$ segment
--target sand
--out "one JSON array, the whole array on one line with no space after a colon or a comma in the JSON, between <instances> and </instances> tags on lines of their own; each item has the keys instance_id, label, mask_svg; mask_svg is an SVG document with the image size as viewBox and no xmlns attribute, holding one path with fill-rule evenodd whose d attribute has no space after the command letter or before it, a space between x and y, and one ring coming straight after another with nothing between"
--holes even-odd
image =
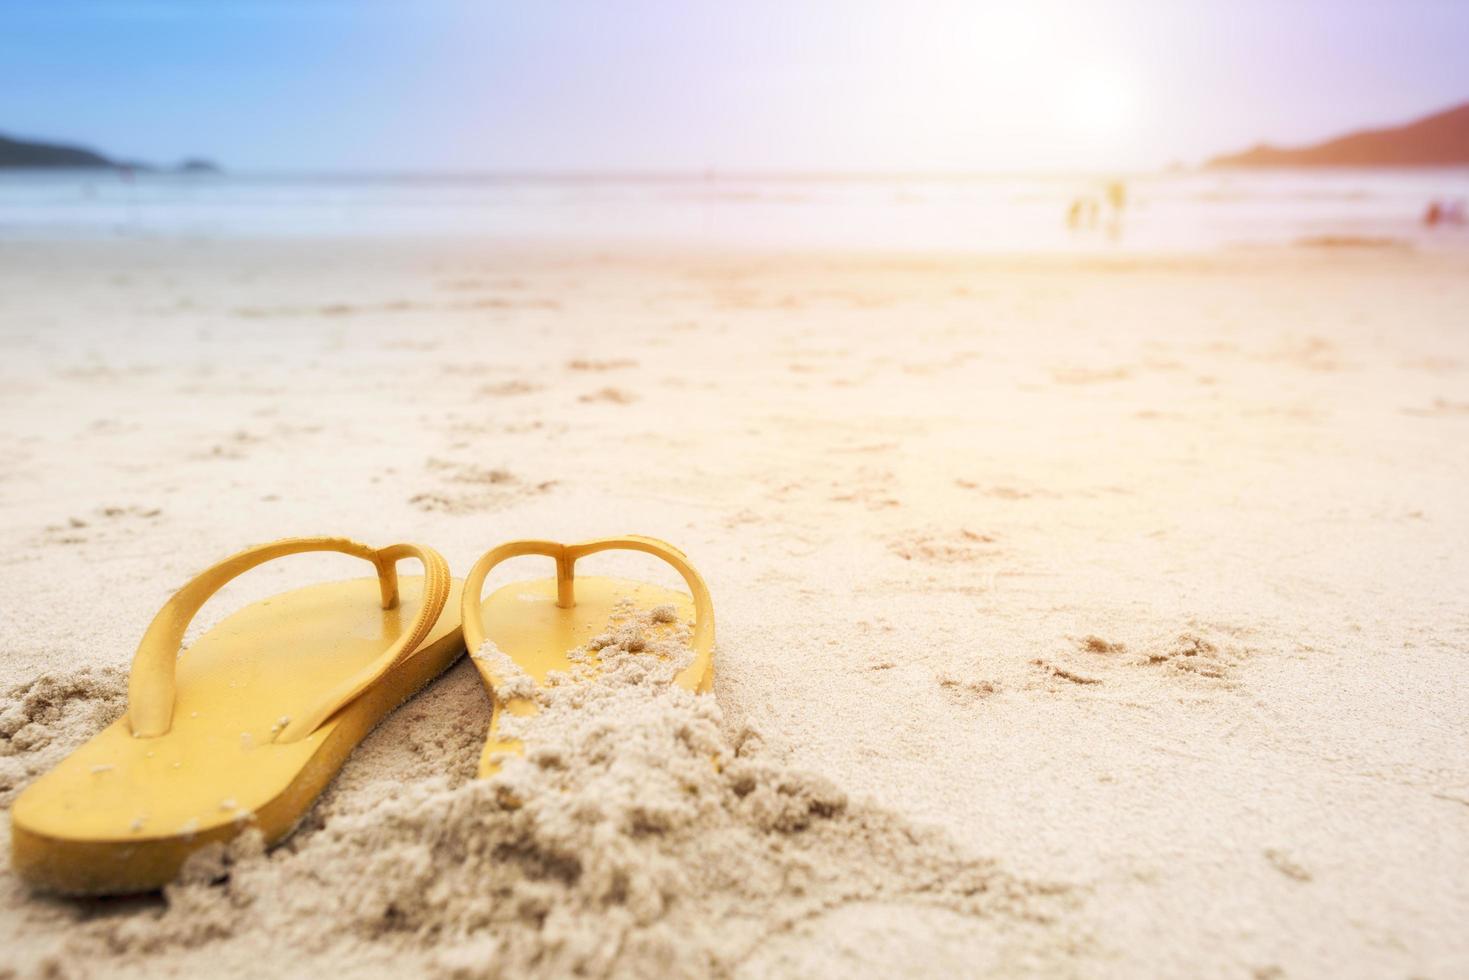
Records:
<instances>
[{"instance_id":1,"label":"sand","mask_svg":"<svg viewBox=\"0 0 1469 980\"><path fill-rule=\"evenodd\" d=\"M461 574L486 547L509 538L651 533L682 546L708 579L719 613L716 691L703 701L642 682L611 686L575 711L547 710L546 749L490 784L472 780L490 703L467 661L393 716L362 746L288 845L203 859L162 897L104 902L50 900L0 873L0 947L15 974L320 973L714 973L740 976L951 973L1448 976L1469 972L1469 690L1466 686L1469 438L1469 257L1394 249L1297 249L1129 259L618 253L483 243L137 242L0 246L0 532L7 550L0 642L0 800L118 712L132 647L160 603L195 570L246 544L297 533L430 541ZM241 602L326 575L361 574L349 559L303 558L260 568L204 610L203 626ZM661 575L651 559L598 557L610 572ZM505 576L545 573L523 558Z\"/></svg>"}]
</instances>

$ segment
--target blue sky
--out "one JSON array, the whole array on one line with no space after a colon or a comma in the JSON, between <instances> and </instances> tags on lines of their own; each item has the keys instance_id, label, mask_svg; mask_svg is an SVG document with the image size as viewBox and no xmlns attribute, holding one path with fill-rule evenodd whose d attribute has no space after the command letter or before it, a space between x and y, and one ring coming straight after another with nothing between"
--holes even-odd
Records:
<instances>
[{"instance_id":1,"label":"blue sky","mask_svg":"<svg viewBox=\"0 0 1469 980\"><path fill-rule=\"evenodd\" d=\"M1267 140L1298 143L1366 124L1404 120L1469 98L1469 4L1442 0L1233 0L1048 0L994 5L975 0L744 0L740 2L593 0L0 0L0 132L86 143L111 154L165 162L200 153L239 170L467 171L504 170L618 171L777 170L828 171L1083 169L1159 166Z\"/></svg>"}]
</instances>

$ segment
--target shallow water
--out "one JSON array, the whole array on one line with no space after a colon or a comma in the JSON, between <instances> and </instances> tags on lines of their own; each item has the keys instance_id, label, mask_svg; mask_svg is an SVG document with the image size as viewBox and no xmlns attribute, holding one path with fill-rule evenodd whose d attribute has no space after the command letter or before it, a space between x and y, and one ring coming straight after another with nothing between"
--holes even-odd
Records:
<instances>
[{"instance_id":1,"label":"shallow water","mask_svg":"<svg viewBox=\"0 0 1469 980\"><path fill-rule=\"evenodd\" d=\"M1108 177L1084 175L933 177L736 177L358 176L67 173L14 171L0 175L0 239L147 237L464 237L495 240L765 248L941 251L945 252L1194 251L1241 245L1282 245L1313 239L1390 240L1428 248L1469 246L1469 226L1426 228L1420 219L1431 200L1469 200L1468 168L1406 171L1173 172L1126 177L1127 203L1119 212L1105 203ZM1100 203L1098 220L1072 229L1066 219L1069 206L1081 197Z\"/></svg>"}]
</instances>

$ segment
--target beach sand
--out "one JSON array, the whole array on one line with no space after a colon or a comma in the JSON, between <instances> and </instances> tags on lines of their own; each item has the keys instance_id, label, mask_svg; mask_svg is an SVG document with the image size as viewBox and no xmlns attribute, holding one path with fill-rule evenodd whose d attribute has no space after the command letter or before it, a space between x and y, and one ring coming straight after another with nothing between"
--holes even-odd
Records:
<instances>
[{"instance_id":1,"label":"beach sand","mask_svg":"<svg viewBox=\"0 0 1469 980\"><path fill-rule=\"evenodd\" d=\"M595 793L582 768L524 783L535 798L517 817L472 777L491 705L466 660L366 740L292 840L268 857L239 849L225 882L205 869L161 898L74 902L36 896L0 872L0 975L394 973L708 972L743 976L969 974L1442 977L1469 974L1469 506L1469 256L1398 249L1278 249L1167 256L1010 258L620 251L503 244L297 241L0 243L0 686L0 803L125 707L121 686L136 642L158 607L194 572L249 544L297 534L432 543L461 576L480 553L505 539L650 534L678 544L706 576L719 614L714 703L651 695L604 706L628 734L623 783ZM708 807L661 811L657 833L592 840L556 800L579 800L625 822L642 786L656 803L679 765ZM324 577L363 574L348 558L313 558L263 566L207 607L193 634L242 602ZM651 750L676 731L699 760L724 753L729 775ZM545 737L574 753L591 737L570 722ZM478 835L531 848L466 858ZM601 568L660 575L651 561L605 558ZM529 558L513 574L546 574Z\"/></svg>"}]
</instances>

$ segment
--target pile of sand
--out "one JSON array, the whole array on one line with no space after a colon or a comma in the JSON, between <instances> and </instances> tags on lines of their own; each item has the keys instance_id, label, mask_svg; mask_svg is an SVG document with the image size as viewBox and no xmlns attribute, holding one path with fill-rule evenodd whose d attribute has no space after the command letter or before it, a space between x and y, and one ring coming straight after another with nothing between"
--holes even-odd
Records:
<instances>
[{"instance_id":1,"label":"pile of sand","mask_svg":"<svg viewBox=\"0 0 1469 980\"><path fill-rule=\"evenodd\" d=\"M60 760L69 750L109 723L125 709L126 675L113 667L85 668L69 673L43 675L27 683L12 686L5 693L4 708L0 710L0 806L8 807L26 784Z\"/></svg>"},{"instance_id":2,"label":"pile of sand","mask_svg":"<svg viewBox=\"0 0 1469 980\"><path fill-rule=\"evenodd\" d=\"M448 975L684 975L733 971L771 936L850 903L881 901L945 909L963 916L1035 920L1053 900L1049 889L1019 882L937 834L914 827L896 815L849 799L839 787L770 760L757 732L727 729L716 700L671 686L667 681L681 666L687 627L659 611L618 624L579 654L573 675L535 694L543 709L503 731L524 738L527 754L507 759L500 776L455 784L446 776L362 798L309 821L285 846L265 853L257 833L195 856L159 905L81 922L47 948L22 951L21 970L52 973L106 955L114 965L142 972L173 967L214 948L382 967L408 964ZM70 703L51 704L51 743L77 741L117 706L118 685L47 680L31 688L71 692ZM22 889L10 888L7 914L82 916L97 905L27 903ZM500 693L528 693L512 679ZM488 645L477 657L504 657Z\"/></svg>"}]
</instances>

